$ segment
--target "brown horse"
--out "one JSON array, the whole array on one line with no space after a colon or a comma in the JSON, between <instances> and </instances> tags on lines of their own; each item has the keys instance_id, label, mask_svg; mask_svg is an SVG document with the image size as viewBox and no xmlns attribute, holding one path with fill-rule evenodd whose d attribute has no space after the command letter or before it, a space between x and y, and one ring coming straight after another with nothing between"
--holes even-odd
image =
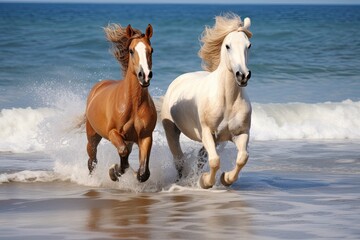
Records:
<instances>
[{"instance_id":1,"label":"brown horse","mask_svg":"<svg viewBox=\"0 0 360 240\"><path fill-rule=\"evenodd\" d=\"M133 142L139 146L139 161L140 165L137 174L137 179L141 182L145 181L150 177L149 164L149 160L152 143L152 133L155 127L157 119L157 115L154 103L148 91L148 87L152 76L152 50L150 39L153 33L152 26L149 24L144 34L128 25L127 29L115 24L105 28L105 32L108 40L113 43L113 48L114 54L121 65L124 79L119 81L111 80L104 80L96 84L90 92L87 100L86 115L87 151L89 156L88 165L90 173L93 171L97 163L97 146L102 138L109 140L116 148L120 157L120 168L117 163L111 167L109 171L110 178L116 182L129 166L128 157L132 150Z\"/></svg>"}]
</instances>

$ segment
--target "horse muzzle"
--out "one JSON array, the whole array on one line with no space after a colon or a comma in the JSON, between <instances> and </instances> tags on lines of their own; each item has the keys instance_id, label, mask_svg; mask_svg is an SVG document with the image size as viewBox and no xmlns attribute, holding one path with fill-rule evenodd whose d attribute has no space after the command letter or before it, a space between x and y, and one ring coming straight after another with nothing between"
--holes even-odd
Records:
<instances>
[{"instance_id":1,"label":"horse muzzle","mask_svg":"<svg viewBox=\"0 0 360 240\"><path fill-rule=\"evenodd\" d=\"M150 85L150 81L153 75L152 71L150 70L148 74L145 73L142 68L141 68L138 74L137 73L137 77L141 86L145 88L149 86Z\"/></svg>"},{"instance_id":2,"label":"horse muzzle","mask_svg":"<svg viewBox=\"0 0 360 240\"><path fill-rule=\"evenodd\" d=\"M246 75L239 71L237 71L235 75L236 75L236 81L238 85L238 86L242 87L246 87L249 79L251 78L251 71L249 71Z\"/></svg>"}]
</instances>

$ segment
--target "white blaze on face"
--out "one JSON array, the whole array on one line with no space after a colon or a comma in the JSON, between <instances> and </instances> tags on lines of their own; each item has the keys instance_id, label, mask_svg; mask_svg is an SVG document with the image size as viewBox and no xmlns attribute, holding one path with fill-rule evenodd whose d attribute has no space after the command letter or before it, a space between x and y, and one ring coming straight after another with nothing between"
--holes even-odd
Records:
<instances>
[{"instance_id":1,"label":"white blaze on face","mask_svg":"<svg viewBox=\"0 0 360 240\"><path fill-rule=\"evenodd\" d=\"M137 52L139 56L139 64L142 69L143 69L145 77L144 78L147 83L149 79L148 78L150 71L147 60L146 53L146 47L144 43L140 42L136 45L135 49Z\"/></svg>"}]
</instances>

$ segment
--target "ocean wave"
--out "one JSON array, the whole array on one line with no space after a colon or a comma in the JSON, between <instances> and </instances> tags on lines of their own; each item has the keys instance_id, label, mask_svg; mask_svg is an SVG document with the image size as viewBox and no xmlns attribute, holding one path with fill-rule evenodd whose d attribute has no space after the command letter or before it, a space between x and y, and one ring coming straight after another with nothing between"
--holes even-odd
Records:
<instances>
[{"instance_id":1,"label":"ocean wave","mask_svg":"<svg viewBox=\"0 0 360 240\"><path fill-rule=\"evenodd\" d=\"M27 183L32 182L50 182L54 181L59 180L55 173L51 171L36 171L24 170L26 171L22 171L13 173L6 173L0 174L0 184L4 183L17 182Z\"/></svg>"},{"instance_id":2,"label":"ocean wave","mask_svg":"<svg viewBox=\"0 0 360 240\"><path fill-rule=\"evenodd\" d=\"M350 100L346 100L342 102L329 102L312 104L300 103L265 104L253 103L253 108L251 134L251 140L266 140L307 139L311 140L334 139L360 139L360 102L354 102ZM43 151L47 148L59 148L58 141L55 145L51 146L51 138L64 138L59 142L65 145L71 140L72 136L76 138L71 131L76 121L83 113L83 102L80 104L72 104L72 106L76 106L76 110L71 108L67 103L62 104L69 106L70 110L65 107L61 108L23 108L3 109L0 113L0 151L13 152L17 153ZM162 143L166 142L164 134L157 134L155 143Z\"/></svg>"},{"instance_id":3,"label":"ocean wave","mask_svg":"<svg viewBox=\"0 0 360 240\"><path fill-rule=\"evenodd\" d=\"M54 115L55 111L49 108L43 108L33 109L29 107L27 108L21 108L5 109L1 110L0 115L0 151L21 152L27 152L40 151L44 150L44 146L39 139L41 134L41 125L45 119L50 117Z\"/></svg>"},{"instance_id":4,"label":"ocean wave","mask_svg":"<svg viewBox=\"0 0 360 240\"><path fill-rule=\"evenodd\" d=\"M0 175L0 184L5 184L11 182L44 182L63 181L70 182L85 186L100 187L135 192L178 192L199 189L198 184L199 175L196 171L196 162L198 150L202 145L181 136L182 147L186 155L184 171L188 177L176 185L177 172L166 141L164 130L160 123L156 127L154 133L154 141L151 156L151 177L147 182L139 184L135 176L135 171L139 168L138 157L138 148L135 144L129 160L131 166L125 174L116 182L111 181L108 175L108 170L110 166L118 161L118 153L109 141L101 141L98 150L99 163L96 170L90 176L87 168L86 137L84 130L75 128L79 116L83 115L85 104L82 99L67 97L68 100L61 101L48 108L23 108L3 109L0 113L0 151L19 153L38 151L47 156L46 164L42 161L35 161L37 157L29 157L31 168L25 164L23 169L30 169L25 171L9 170L3 171ZM258 141L292 139L307 139L311 140L334 139L360 139L360 103L348 100L341 102L330 102L313 104L297 103L269 104L252 103L253 109L251 135L251 141ZM236 155L235 147L229 145L230 151L218 150L222 159L233 159ZM230 161L223 161L221 170L232 169L234 163ZM215 187L215 191L223 191L220 183ZM347 162L351 160L345 158L341 160ZM223 147L228 149L227 145Z\"/></svg>"},{"instance_id":5,"label":"ocean wave","mask_svg":"<svg viewBox=\"0 0 360 240\"><path fill-rule=\"evenodd\" d=\"M346 100L341 102L329 102L312 104L298 103L274 104L261 104L253 103L253 109L251 135L253 140L302 139L313 139L317 140L328 139L360 139L360 102L354 102L350 100Z\"/></svg>"}]
</instances>

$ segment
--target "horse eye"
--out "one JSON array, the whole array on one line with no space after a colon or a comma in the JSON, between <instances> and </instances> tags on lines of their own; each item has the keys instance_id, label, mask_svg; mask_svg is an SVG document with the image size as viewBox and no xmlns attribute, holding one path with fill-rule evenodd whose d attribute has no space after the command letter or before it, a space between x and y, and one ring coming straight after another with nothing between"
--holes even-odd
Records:
<instances>
[{"instance_id":1,"label":"horse eye","mask_svg":"<svg viewBox=\"0 0 360 240\"><path fill-rule=\"evenodd\" d=\"M132 56L134 52L132 49L129 49L129 52Z\"/></svg>"},{"instance_id":2,"label":"horse eye","mask_svg":"<svg viewBox=\"0 0 360 240\"><path fill-rule=\"evenodd\" d=\"M228 45L226 45L226 49L228 49L229 51L230 47L229 45Z\"/></svg>"},{"instance_id":3,"label":"horse eye","mask_svg":"<svg viewBox=\"0 0 360 240\"><path fill-rule=\"evenodd\" d=\"M249 43L248 49L250 49L252 45L250 44Z\"/></svg>"},{"instance_id":4,"label":"horse eye","mask_svg":"<svg viewBox=\"0 0 360 240\"><path fill-rule=\"evenodd\" d=\"M153 53L154 49L153 51L153 47L151 50L151 53Z\"/></svg>"}]
</instances>

